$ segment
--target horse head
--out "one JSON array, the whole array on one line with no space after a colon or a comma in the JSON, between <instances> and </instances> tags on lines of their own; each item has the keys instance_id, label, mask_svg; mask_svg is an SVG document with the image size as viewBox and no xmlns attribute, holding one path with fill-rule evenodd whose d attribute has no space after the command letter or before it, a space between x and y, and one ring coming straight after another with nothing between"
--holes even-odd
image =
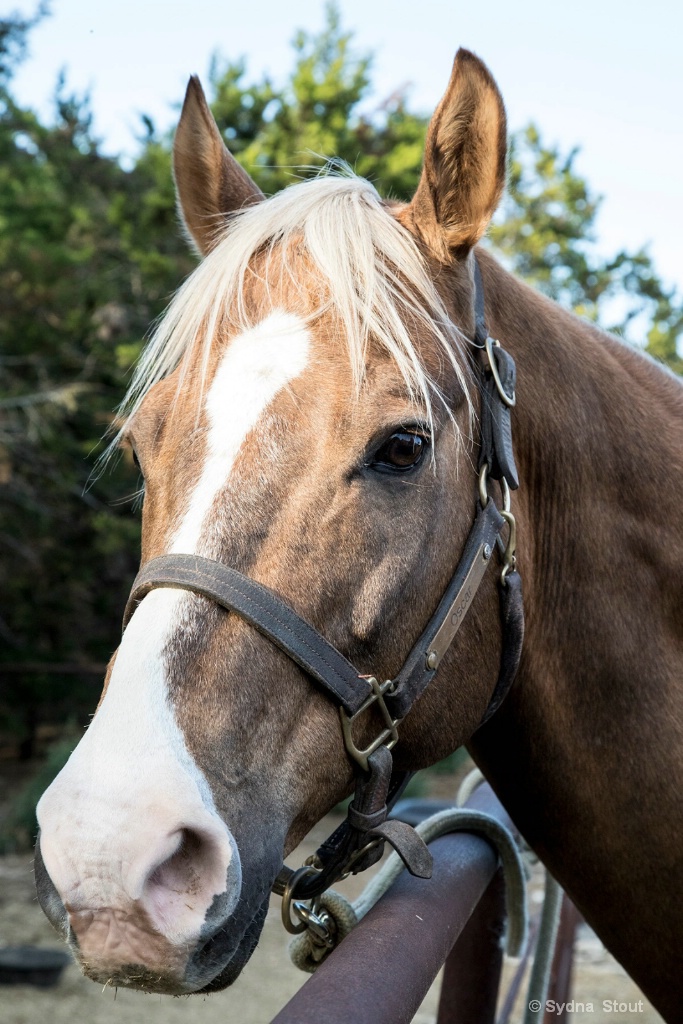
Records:
<instances>
[{"instance_id":1,"label":"horse head","mask_svg":"<svg viewBox=\"0 0 683 1024\"><path fill-rule=\"evenodd\" d=\"M496 208L504 183L505 114L497 88L480 60L460 50L448 88L428 130L422 179L410 204L384 202L371 185L351 175L330 175L298 184L267 200L226 149L196 79L191 80L175 139L174 166L180 212L202 262L176 296L144 355L133 385L120 443L131 446L145 479L141 565L162 554L184 553L217 560L273 590L364 673L391 680L435 610L469 533L478 486L473 427L479 406L465 349L474 332L473 250ZM281 860L328 810L350 792L354 775L343 745L337 709L292 660L240 617L193 592L154 588L136 607L110 664L97 714L68 763L40 800L36 869L40 903L55 926L66 934L85 972L95 980L172 994L221 989L234 980L255 947ZM396 764L411 770L436 762L469 737L481 719L496 681L499 655L498 601L493 575L478 591L470 613L429 689L403 722Z\"/></svg>"}]
</instances>

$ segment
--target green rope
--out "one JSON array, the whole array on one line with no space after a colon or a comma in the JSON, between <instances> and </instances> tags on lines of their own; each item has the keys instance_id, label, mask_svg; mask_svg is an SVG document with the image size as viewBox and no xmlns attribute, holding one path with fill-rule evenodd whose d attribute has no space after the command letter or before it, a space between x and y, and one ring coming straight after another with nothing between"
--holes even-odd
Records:
<instances>
[{"instance_id":1,"label":"green rope","mask_svg":"<svg viewBox=\"0 0 683 1024\"><path fill-rule=\"evenodd\" d=\"M465 808L454 807L431 816L417 825L416 830L426 843L444 835L456 832L466 832L482 835L495 847L499 855L504 873L507 922L506 949L510 956L519 956L526 943L527 931L526 897L524 869L515 840L509 831L495 819L482 812ZM328 946L307 930L294 938L289 945L290 956L296 967L311 973L333 949L369 911L391 886L404 869L403 863L395 851L387 859L384 865L368 883L358 899L352 903L335 890L328 890L320 896L317 912L324 910L332 922L333 946Z\"/></svg>"},{"instance_id":2,"label":"green rope","mask_svg":"<svg viewBox=\"0 0 683 1024\"><path fill-rule=\"evenodd\" d=\"M331 929L334 940L334 946L330 947L316 940L312 932L308 929L294 937L289 943L289 954L294 966L307 973L314 973L321 962L351 931L356 925L359 919L353 906L346 897L332 889L327 889L319 898L316 913L325 912L331 920Z\"/></svg>"}]
</instances>

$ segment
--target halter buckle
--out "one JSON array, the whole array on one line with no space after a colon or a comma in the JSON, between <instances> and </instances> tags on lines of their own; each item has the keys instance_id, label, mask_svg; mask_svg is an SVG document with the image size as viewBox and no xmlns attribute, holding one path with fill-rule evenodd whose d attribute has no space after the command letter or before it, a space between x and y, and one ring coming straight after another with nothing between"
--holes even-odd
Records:
<instances>
[{"instance_id":1,"label":"halter buckle","mask_svg":"<svg viewBox=\"0 0 683 1024\"><path fill-rule=\"evenodd\" d=\"M368 681L373 691L364 702L356 713L348 715L344 709L340 707L340 715L345 747L348 754L365 772L369 772L368 757L383 744L389 749L393 748L399 739L397 726L402 719L393 719L385 702L384 695L393 691L394 683L391 679L380 684L375 677L368 677ZM377 737L363 750L356 745L353 735L353 723L366 711L376 703L386 726Z\"/></svg>"}]
</instances>

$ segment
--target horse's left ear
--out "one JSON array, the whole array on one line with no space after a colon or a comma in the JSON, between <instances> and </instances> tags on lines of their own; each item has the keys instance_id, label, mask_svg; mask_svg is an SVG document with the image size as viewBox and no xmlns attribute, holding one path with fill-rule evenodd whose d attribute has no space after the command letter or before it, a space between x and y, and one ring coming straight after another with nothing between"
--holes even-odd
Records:
<instances>
[{"instance_id":1,"label":"horse's left ear","mask_svg":"<svg viewBox=\"0 0 683 1024\"><path fill-rule=\"evenodd\" d=\"M502 98L494 80L483 62L468 50L460 49L456 56L448 88L431 121L427 135L422 176L410 207L412 226L436 256L445 261L464 256L482 237L502 195L505 182L506 148L506 116Z\"/></svg>"},{"instance_id":2,"label":"horse's left ear","mask_svg":"<svg viewBox=\"0 0 683 1024\"><path fill-rule=\"evenodd\" d=\"M227 149L208 105L198 78L194 75L189 81L173 148L173 166L179 210L190 238L200 255L207 255L221 236L225 216L264 198L262 192Z\"/></svg>"}]
</instances>

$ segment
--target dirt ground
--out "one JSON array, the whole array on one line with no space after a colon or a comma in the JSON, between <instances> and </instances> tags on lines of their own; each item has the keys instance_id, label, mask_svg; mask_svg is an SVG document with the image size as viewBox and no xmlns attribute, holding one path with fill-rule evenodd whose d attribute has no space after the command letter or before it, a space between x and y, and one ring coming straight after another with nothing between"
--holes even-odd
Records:
<instances>
[{"instance_id":1,"label":"dirt ground","mask_svg":"<svg viewBox=\"0 0 683 1024\"><path fill-rule=\"evenodd\" d=\"M0 986L0 1024L197 1024L266 1024L308 978L291 965L287 952L287 937L280 922L279 900L274 898L259 946L237 983L225 992L207 996L176 998L103 988L84 978L74 965L68 967L58 987L44 990L23 986ZM586 1004L586 1008L571 1015L572 1024L656 1024L662 1020L586 926L582 926L577 944L574 992L574 1002ZM26 944L57 948L61 945L36 902L32 876L32 858L26 855L0 857L0 946ZM292 863L300 864L338 821L330 818L319 824L291 859ZM414 1019L414 1024L434 1024L438 1000L438 978ZM367 879L350 879L341 886L350 897L358 894ZM603 1010L603 1000L632 1004L630 1010ZM522 992L515 1009L513 1024L520 1022L525 998ZM516 961L507 962L502 991L515 968ZM537 886L532 886L531 899L536 902L540 894ZM643 1010L635 1008L640 999Z\"/></svg>"}]
</instances>

